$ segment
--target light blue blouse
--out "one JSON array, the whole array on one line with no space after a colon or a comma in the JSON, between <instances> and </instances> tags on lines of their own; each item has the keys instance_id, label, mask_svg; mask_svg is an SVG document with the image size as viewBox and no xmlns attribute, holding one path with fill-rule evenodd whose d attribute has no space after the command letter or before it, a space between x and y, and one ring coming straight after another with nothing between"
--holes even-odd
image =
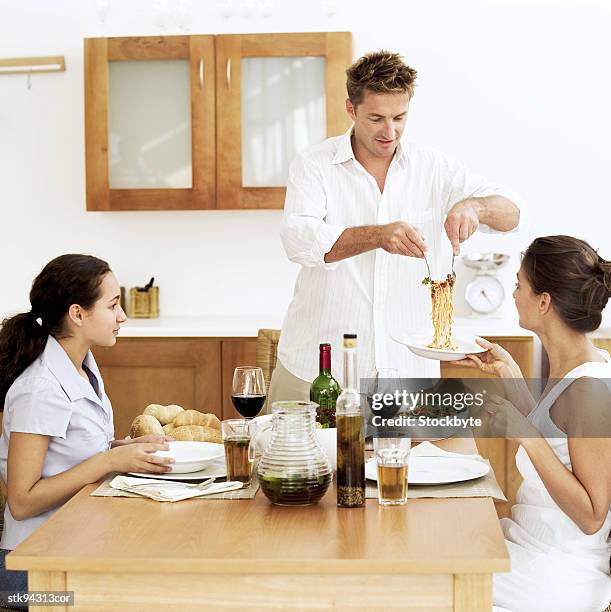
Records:
<instances>
[{"instance_id":1,"label":"light blue blouse","mask_svg":"<svg viewBox=\"0 0 611 612\"><path fill-rule=\"evenodd\" d=\"M58 341L49 335L44 351L15 381L8 390L5 402L2 434L0 438L0 476L7 482L7 469L8 447L11 432L33 433L49 436L49 444L42 468L41 478L48 478L71 468L98 453L108 450L114 437L113 417L111 404L105 393L102 378L92 354L88 352L83 364L90 378L90 383L81 376ZM13 519L7 503L4 513L4 527L0 547L12 550L55 512L56 508L34 517L19 521Z\"/></svg>"}]
</instances>

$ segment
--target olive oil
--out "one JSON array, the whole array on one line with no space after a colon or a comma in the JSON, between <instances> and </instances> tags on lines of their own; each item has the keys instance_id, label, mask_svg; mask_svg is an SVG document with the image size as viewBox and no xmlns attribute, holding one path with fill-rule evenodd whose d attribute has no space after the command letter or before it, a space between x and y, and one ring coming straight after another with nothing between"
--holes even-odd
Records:
<instances>
[{"instance_id":1,"label":"olive oil","mask_svg":"<svg viewBox=\"0 0 611 612\"><path fill-rule=\"evenodd\" d=\"M365 506L365 466L364 447L365 443L363 421L357 384L356 345L357 339L355 334L344 334L344 389L338 398L336 406L337 440L337 506L350 508Z\"/></svg>"}]
</instances>

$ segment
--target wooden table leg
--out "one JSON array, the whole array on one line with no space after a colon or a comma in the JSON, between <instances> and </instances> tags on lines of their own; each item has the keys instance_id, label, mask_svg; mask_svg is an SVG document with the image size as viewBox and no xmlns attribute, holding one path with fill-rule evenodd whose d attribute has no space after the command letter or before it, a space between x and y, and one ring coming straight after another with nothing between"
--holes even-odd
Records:
<instances>
[{"instance_id":1,"label":"wooden table leg","mask_svg":"<svg viewBox=\"0 0 611 612\"><path fill-rule=\"evenodd\" d=\"M40 591L51 592L66 591L66 573L60 571L56 572L52 571L38 571L30 570L28 573L28 591ZM55 612L66 612L73 608L60 604L55 604L50 608Z\"/></svg>"},{"instance_id":2,"label":"wooden table leg","mask_svg":"<svg viewBox=\"0 0 611 612\"><path fill-rule=\"evenodd\" d=\"M454 577L454 612L490 612L492 609L492 574L456 574Z\"/></svg>"}]
</instances>

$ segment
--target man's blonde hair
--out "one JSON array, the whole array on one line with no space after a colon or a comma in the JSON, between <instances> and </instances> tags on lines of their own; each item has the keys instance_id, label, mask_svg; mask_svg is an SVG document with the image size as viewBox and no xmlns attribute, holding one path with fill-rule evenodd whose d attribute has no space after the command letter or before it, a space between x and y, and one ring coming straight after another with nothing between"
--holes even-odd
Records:
<instances>
[{"instance_id":1,"label":"man's blonde hair","mask_svg":"<svg viewBox=\"0 0 611 612\"><path fill-rule=\"evenodd\" d=\"M410 100L414 92L417 71L407 65L399 54L383 50L379 50L365 54L347 69L347 91L349 99L355 107L361 103L367 90L376 93L408 93Z\"/></svg>"}]
</instances>

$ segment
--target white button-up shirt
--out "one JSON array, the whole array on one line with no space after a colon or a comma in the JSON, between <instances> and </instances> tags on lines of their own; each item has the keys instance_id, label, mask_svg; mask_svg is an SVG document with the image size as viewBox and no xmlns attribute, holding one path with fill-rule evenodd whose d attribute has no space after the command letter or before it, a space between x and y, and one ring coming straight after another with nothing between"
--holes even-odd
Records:
<instances>
[{"instance_id":1,"label":"white button-up shirt","mask_svg":"<svg viewBox=\"0 0 611 612\"><path fill-rule=\"evenodd\" d=\"M91 352L87 354L83 364L90 377L90 383L79 374L64 349L54 337L49 336L44 351L14 382L9 389L5 400L2 435L0 439L0 476L7 482L7 465L9 440L12 432L34 433L49 436L49 444L42 468L41 478L48 478L68 470L96 454L108 450L114 437L113 417L111 404L105 393L101 375ZM1 548L12 550L53 514L56 509L49 510L37 516L20 521L14 520L6 503L4 514L4 530L0 544Z\"/></svg>"},{"instance_id":2,"label":"white button-up shirt","mask_svg":"<svg viewBox=\"0 0 611 612\"><path fill-rule=\"evenodd\" d=\"M325 263L324 257L346 228L405 221L419 228L428 246L427 257L434 278L443 278L451 269L451 245L443 228L444 218L453 205L468 197L503 195L522 208L517 197L504 188L470 172L454 159L434 149L410 144L399 145L388 170L383 194L374 179L354 157L349 130L344 135L331 138L301 153L290 166L281 238L289 259L302 265L283 325L278 350L279 361L295 376L310 382L318 375L318 344L325 341L332 343L332 368L335 376L342 382L342 337L344 333L358 333L358 378L370 375L379 368L396 368L401 376L432 377L439 375L439 363L416 356L391 337L432 330L430 292L421 282L428 272L424 260L393 254L377 249L330 264ZM484 232L492 229L479 225Z\"/></svg>"}]
</instances>

